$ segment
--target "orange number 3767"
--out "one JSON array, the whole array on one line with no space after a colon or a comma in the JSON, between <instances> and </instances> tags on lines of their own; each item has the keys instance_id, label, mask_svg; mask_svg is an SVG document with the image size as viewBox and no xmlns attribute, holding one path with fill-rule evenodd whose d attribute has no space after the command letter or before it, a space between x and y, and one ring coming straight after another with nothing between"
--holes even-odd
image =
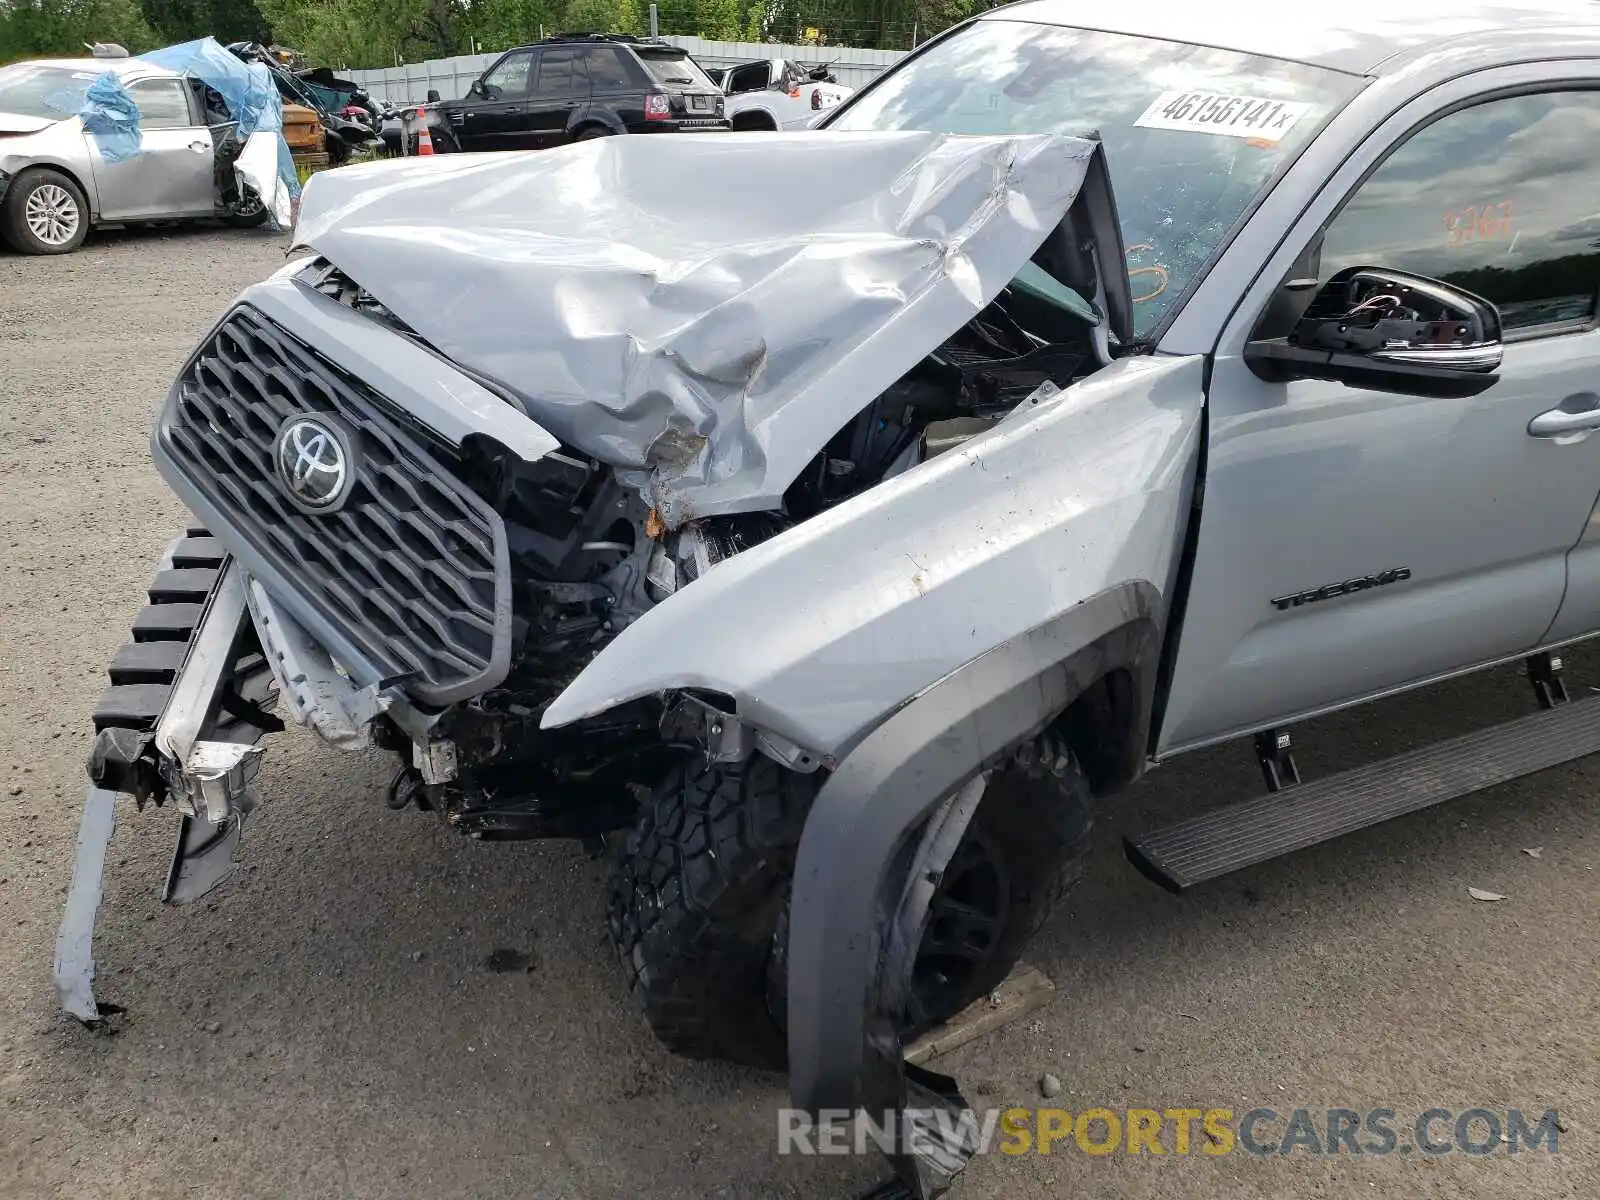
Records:
<instances>
[{"instance_id":1,"label":"orange number 3767","mask_svg":"<svg viewBox=\"0 0 1600 1200\"><path fill-rule=\"evenodd\" d=\"M1505 241L1511 238L1514 213L1513 201L1506 201L1462 208L1444 213L1443 220L1450 248L1486 241Z\"/></svg>"}]
</instances>

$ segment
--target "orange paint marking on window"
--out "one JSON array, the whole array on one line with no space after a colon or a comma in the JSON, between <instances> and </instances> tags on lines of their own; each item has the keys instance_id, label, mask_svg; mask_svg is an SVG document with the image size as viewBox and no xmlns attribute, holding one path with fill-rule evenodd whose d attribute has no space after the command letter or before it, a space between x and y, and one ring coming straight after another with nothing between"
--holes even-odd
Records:
<instances>
[{"instance_id":1,"label":"orange paint marking on window","mask_svg":"<svg viewBox=\"0 0 1600 1200\"><path fill-rule=\"evenodd\" d=\"M1159 279L1154 290L1142 295L1136 295L1131 298L1134 304L1152 301L1166 290L1169 280L1168 270L1160 265L1129 268L1128 273L1130 285L1135 277L1143 275L1158 275ZM1125 258L1130 258L1137 252L1154 249L1150 243L1138 243L1126 248Z\"/></svg>"},{"instance_id":2,"label":"orange paint marking on window","mask_svg":"<svg viewBox=\"0 0 1600 1200\"><path fill-rule=\"evenodd\" d=\"M1447 245L1453 249L1483 242L1509 241L1512 237L1515 206L1511 199L1477 205L1469 205L1442 213L1442 222L1446 231Z\"/></svg>"}]
</instances>

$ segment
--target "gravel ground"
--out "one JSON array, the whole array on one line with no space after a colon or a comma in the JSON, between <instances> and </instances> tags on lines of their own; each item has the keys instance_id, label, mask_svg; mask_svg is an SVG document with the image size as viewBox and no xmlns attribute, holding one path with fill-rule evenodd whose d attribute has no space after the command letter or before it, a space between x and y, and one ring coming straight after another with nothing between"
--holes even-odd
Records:
<instances>
[{"instance_id":1,"label":"gravel ground","mask_svg":"<svg viewBox=\"0 0 1600 1200\"><path fill-rule=\"evenodd\" d=\"M341 755L299 734L269 740L262 810L245 836L246 869L201 905L166 911L156 901L174 827L170 813L122 810L99 928L102 996L128 1007L116 1036L94 1036L56 1013L49 981L52 940L70 869L89 711L163 546L184 517L148 463L146 433L169 378L230 295L282 261L282 237L202 230L103 236L66 260L0 258L0 862L0 1196L845 1196L877 1175L876 1163L775 1156L780 1079L673 1059L654 1046L607 956L600 925L602 868L566 844L474 845L414 812L390 813L378 798L387 768L376 756ZM1061 988L1052 1007L946 1059L979 1104L1036 1104L1041 1073L1060 1075L1063 1107L1396 1108L1404 1118L1430 1107L1561 1109L1560 1154L1253 1158L1088 1156L1064 1143L1048 1156L989 1156L970 1167L957 1196L1281 1197L1592 1197L1600 1193L1597 1098L1597 765L1558 770L1259 868L1179 900L1138 879L1116 852L1121 834L1259 786L1247 752L1233 747L1170 764L1107 812L1091 878L1030 955ZM1529 709L1527 686L1503 672L1301 730L1302 768L1317 772ZM530 954L529 971L488 972L484 962L498 948ZM1600 682L1600 657L1572 655L1575 690ZM1468 885L1507 894L1498 905L1472 901Z\"/></svg>"}]
</instances>

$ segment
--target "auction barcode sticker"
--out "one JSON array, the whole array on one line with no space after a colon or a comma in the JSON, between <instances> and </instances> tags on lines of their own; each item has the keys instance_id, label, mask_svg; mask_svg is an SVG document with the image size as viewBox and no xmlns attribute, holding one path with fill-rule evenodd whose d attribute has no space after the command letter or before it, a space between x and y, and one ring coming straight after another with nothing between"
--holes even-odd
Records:
<instances>
[{"instance_id":1,"label":"auction barcode sticker","mask_svg":"<svg viewBox=\"0 0 1600 1200\"><path fill-rule=\"evenodd\" d=\"M1138 127L1208 133L1216 135L1277 140L1289 132L1297 122L1311 110L1311 104L1248 96L1192 91L1169 91L1161 94L1133 124Z\"/></svg>"}]
</instances>

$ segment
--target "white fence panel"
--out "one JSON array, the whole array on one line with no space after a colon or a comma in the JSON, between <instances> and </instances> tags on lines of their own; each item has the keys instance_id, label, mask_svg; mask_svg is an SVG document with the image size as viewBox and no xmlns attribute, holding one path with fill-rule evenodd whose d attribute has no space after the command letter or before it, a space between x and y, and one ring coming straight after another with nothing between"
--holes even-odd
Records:
<instances>
[{"instance_id":1,"label":"white fence panel","mask_svg":"<svg viewBox=\"0 0 1600 1200\"><path fill-rule=\"evenodd\" d=\"M663 39L685 49L705 67L728 67L759 59L783 57L809 64L828 61L840 84L858 89L904 56L906 52L850 47L826 47L716 41L693 37L670 37ZM339 72L364 87L379 103L424 104L429 90L437 90L442 100L465 97L469 85L500 56L496 53L458 56L389 68Z\"/></svg>"}]
</instances>

